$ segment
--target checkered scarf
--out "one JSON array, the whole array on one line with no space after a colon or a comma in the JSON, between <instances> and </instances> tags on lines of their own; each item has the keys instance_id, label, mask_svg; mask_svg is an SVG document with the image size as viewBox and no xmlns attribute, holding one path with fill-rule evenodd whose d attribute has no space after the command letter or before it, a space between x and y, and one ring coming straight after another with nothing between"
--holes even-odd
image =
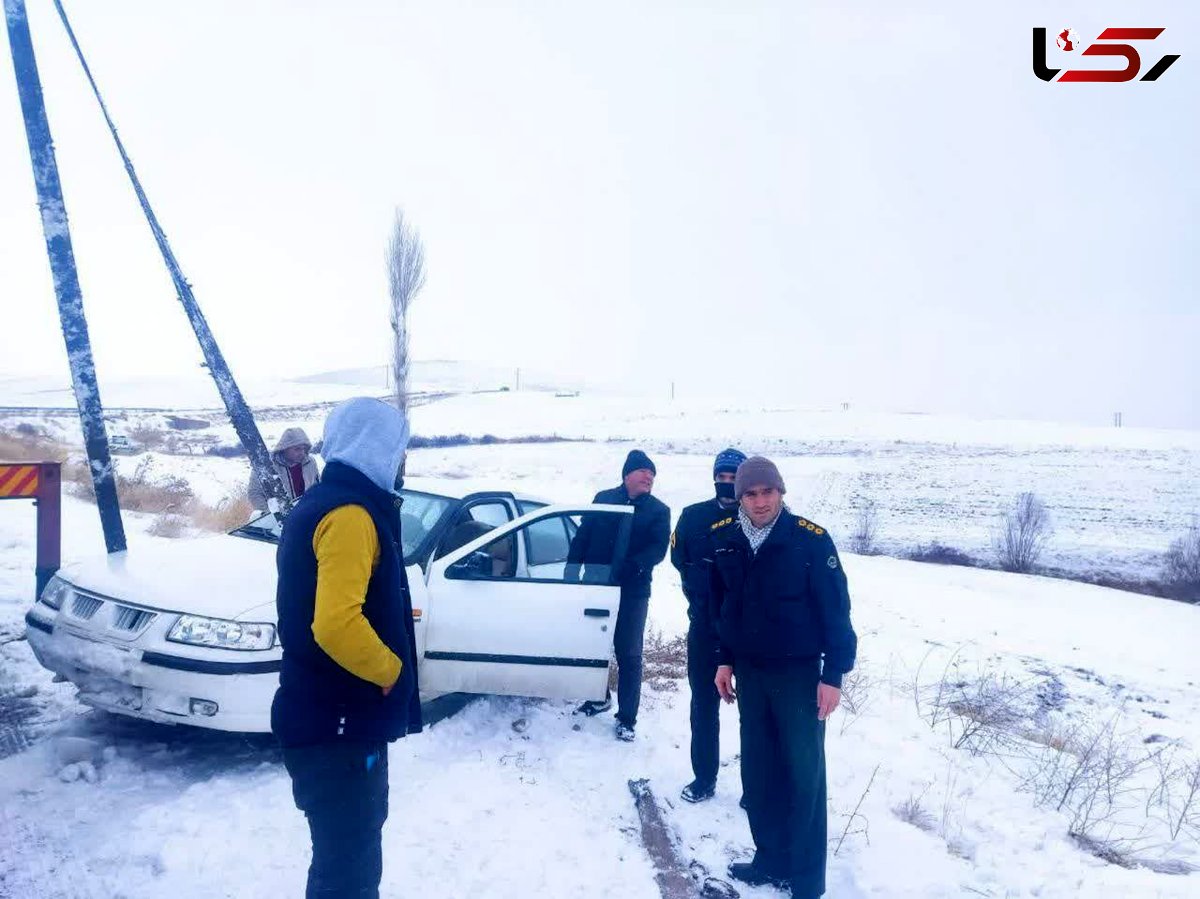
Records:
<instances>
[{"instance_id":1,"label":"checkered scarf","mask_svg":"<svg viewBox=\"0 0 1200 899\"><path fill-rule=\"evenodd\" d=\"M769 535L773 527L778 520L778 516L762 528L754 526L746 512L739 507L738 522L750 545L755 555Z\"/></svg>"}]
</instances>

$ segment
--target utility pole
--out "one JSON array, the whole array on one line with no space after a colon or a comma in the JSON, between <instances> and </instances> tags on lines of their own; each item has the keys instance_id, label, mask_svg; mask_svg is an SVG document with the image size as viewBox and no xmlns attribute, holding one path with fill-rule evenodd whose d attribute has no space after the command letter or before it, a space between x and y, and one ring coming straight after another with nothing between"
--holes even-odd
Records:
<instances>
[{"instance_id":1,"label":"utility pole","mask_svg":"<svg viewBox=\"0 0 1200 899\"><path fill-rule=\"evenodd\" d=\"M29 27L24 0L4 0L9 40L34 176L43 229L77 406L107 551L113 553L125 551L126 543L99 389L60 179Z\"/></svg>"}]
</instances>

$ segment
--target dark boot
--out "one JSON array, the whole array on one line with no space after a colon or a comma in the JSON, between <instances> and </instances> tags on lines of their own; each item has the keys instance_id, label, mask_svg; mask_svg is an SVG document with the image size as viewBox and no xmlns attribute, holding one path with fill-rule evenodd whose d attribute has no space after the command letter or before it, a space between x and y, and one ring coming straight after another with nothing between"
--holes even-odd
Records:
<instances>
[{"instance_id":1,"label":"dark boot","mask_svg":"<svg viewBox=\"0 0 1200 899\"><path fill-rule=\"evenodd\" d=\"M607 696L604 700L587 701L583 703L575 709L574 714L581 714L590 717L600 714L609 710L612 704L611 697Z\"/></svg>"},{"instance_id":2,"label":"dark boot","mask_svg":"<svg viewBox=\"0 0 1200 899\"><path fill-rule=\"evenodd\" d=\"M790 890L790 879L784 876L779 872L768 871L754 862L736 862L730 864L727 870L731 878L752 886L771 886L781 889Z\"/></svg>"},{"instance_id":3,"label":"dark boot","mask_svg":"<svg viewBox=\"0 0 1200 899\"><path fill-rule=\"evenodd\" d=\"M681 793L681 798L690 803L697 803L705 801L712 798L715 793L715 783L706 783L696 780L684 787Z\"/></svg>"}]
</instances>

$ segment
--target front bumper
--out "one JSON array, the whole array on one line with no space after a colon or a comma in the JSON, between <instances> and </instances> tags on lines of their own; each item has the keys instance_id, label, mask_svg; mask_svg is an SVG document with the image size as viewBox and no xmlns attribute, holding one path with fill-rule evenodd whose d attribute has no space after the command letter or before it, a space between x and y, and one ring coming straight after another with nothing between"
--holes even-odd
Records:
<instances>
[{"instance_id":1,"label":"front bumper","mask_svg":"<svg viewBox=\"0 0 1200 899\"><path fill-rule=\"evenodd\" d=\"M101 641L54 618L53 611L36 606L25 615L27 640L40 664L78 686L80 701L104 710L167 724L186 724L231 732L270 733L270 706L278 685L280 664L277 652L245 653L250 659L204 658L203 653L187 656Z\"/></svg>"}]
</instances>

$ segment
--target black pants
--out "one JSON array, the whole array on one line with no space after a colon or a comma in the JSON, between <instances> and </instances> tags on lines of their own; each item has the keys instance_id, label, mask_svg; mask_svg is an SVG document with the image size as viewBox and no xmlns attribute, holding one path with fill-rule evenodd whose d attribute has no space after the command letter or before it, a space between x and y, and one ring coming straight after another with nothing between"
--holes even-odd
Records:
<instances>
[{"instance_id":1,"label":"black pants","mask_svg":"<svg viewBox=\"0 0 1200 899\"><path fill-rule=\"evenodd\" d=\"M765 667L738 660L735 669L741 727L741 772L749 822L756 849L755 863L769 873L791 880L794 897L818 897L824 893L827 839L826 776L824 749L825 722L818 721L816 695L819 676L818 662Z\"/></svg>"},{"instance_id":2,"label":"black pants","mask_svg":"<svg viewBox=\"0 0 1200 899\"><path fill-rule=\"evenodd\" d=\"M381 830L388 813L388 780L387 743L338 742L283 749L284 764L292 780L294 801L309 822L312 845L312 859L308 874L306 899L378 899L382 867Z\"/></svg>"},{"instance_id":3,"label":"black pants","mask_svg":"<svg viewBox=\"0 0 1200 899\"><path fill-rule=\"evenodd\" d=\"M648 591L622 589L616 625L614 631L614 652L618 668L618 679L617 692L618 702L617 721L631 728L635 728L639 707L643 668L643 655L644 633L648 610L649 596Z\"/></svg>"},{"instance_id":4,"label":"black pants","mask_svg":"<svg viewBox=\"0 0 1200 899\"><path fill-rule=\"evenodd\" d=\"M695 779L703 784L714 784L717 778L719 763L719 723L720 697L715 685L715 677L718 664L718 642L707 623L700 625L693 623L689 628L687 639L687 662L690 691L691 761Z\"/></svg>"}]
</instances>

